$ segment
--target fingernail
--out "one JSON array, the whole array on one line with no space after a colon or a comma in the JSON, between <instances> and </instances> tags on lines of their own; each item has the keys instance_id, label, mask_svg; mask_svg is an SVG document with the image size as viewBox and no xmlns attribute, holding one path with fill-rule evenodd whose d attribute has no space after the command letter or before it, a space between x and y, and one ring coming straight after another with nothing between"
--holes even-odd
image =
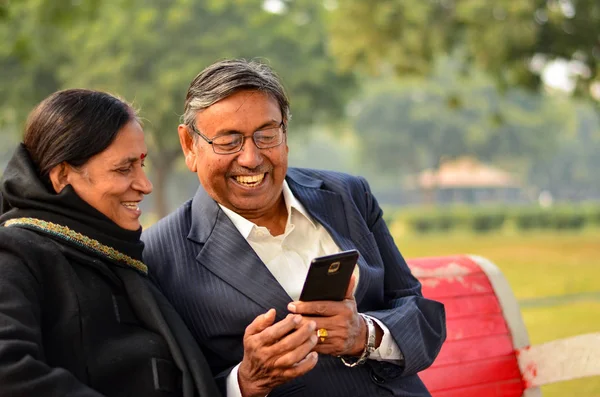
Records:
<instances>
[{"instance_id":1,"label":"fingernail","mask_svg":"<svg viewBox=\"0 0 600 397\"><path fill-rule=\"evenodd\" d=\"M311 330L315 330L316 328L316 322L312 321L309 324L309 326Z\"/></svg>"},{"instance_id":2,"label":"fingernail","mask_svg":"<svg viewBox=\"0 0 600 397\"><path fill-rule=\"evenodd\" d=\"M318 357L318 353L313 351L313 352L310 353L311 356L311 360L316 360Z\"/></svg>"},{"instance_id":3,"label":"fingernail","mask_svg":"<svg viewBox=\"0 0 600 397\"><path fill-rule=\"evenodd\" d=\"M293 303L289 303L287 307L289 311L294 312L296 311L296 307Z\"/></svg>"},{"instance_id":4,"label":"fingernail","mask_svg":"<svg viewBox=\"0 0 600 397\"><path fill-rule=\"evenodd\" d=\"M311 343L314 345L316 345L318 340L317 336L313 334L310 338Z\"/></svg>"},{"instance_id":5,"label":"fingernail","mask_svg":"<svg viewBox=\"0 0 600 397\"><path fill-rule=\"evenodd\" d=\"M299 315L294 315L293 321L295 324L299 324L302 320L302 317Z\"/></svg>"},{"instance_id":6,"label":"fingernail","mask_svg":"<svg viewBox=\"0 0 600 397\"><path fill-rule=\"evenodd\" d=\"M273 309L269 309L264 315L265 318L267 318L272 314L270 313L276 311Z\"/></svg>"}]
</instances>

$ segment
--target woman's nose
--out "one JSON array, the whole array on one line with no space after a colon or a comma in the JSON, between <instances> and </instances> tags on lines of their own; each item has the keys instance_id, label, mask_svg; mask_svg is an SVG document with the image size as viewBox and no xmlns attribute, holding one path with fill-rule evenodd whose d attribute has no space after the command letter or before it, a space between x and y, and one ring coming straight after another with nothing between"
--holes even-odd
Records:
<instances>
[{"instance_id":1,"label":"woman's nose","mask_svg":"<svg viewBox=\"0 0 600 397\"><path fill-rule=\"evenodd\" d=\"M153 186L143 169L141 169L141 171L136 178L134 188L139 191L146 195L151 193L153 189Z\"/></svg>"}]
</instances>

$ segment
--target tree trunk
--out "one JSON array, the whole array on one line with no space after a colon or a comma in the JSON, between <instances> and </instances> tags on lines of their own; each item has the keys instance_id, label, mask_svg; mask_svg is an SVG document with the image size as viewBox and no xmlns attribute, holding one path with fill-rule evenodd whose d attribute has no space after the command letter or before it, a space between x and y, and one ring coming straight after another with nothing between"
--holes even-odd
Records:
<instances>
[{"instance_id":1,"label":"tree trunk","mask_svg":"<svg viewBox=\"0 0 600 397\"><path fill-rule=\"evenodd\" d=\"M181 151L178 147L170 150L166 150L153 154L152 158L151 179L153 186L153 191L152 195L154 206L153 210L156 221L166 216L170 211L168 203L167 189L168 179L172 172L174 164L181 154Z\"/></svg>"},{"instance_id":2,"label":"tree trunk","mask_svg":"<svg viewBox=\"0 0 600 397\"><path fill-rule=\"evenodd\" d=\"M153 175L152 181L153 185L153 193L152 193L154 205L154 214L157 220L162 218L169 213L167 194L167 176L170 174L172 162L168 166L162 164L159 166L155 166L152 173Z\"/></svg>"}]
</instances>

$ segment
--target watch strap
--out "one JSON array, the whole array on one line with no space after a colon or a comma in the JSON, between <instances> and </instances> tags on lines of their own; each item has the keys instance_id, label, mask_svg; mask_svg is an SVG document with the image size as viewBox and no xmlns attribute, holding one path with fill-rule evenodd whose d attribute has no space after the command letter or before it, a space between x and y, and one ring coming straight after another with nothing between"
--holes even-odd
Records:
<instances>
[{"instance_id":1,"label":"watch strap","mask_svg":"<svg viewBox=\"0 0 600 397\"><path fill-rule=\"evenodd\" d=\"M340 357L345 366L354 367L365 363L372 352L375 351L376 333L375 324L371 318L361 313L359 314L365 322L367 329L367 339L361 356L357 359L353 357Z\"/></svg>"}]
</instances>

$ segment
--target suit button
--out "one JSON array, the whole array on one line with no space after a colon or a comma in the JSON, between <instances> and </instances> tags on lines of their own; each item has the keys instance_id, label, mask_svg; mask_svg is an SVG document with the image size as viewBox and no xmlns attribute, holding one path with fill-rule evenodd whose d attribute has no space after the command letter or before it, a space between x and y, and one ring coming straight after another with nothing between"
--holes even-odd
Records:
<instances>
[{"instance_id":1,"label":"suit button","mask_svg":"<svg viewBox=\"0 0 600 397\"><path fill-rule=\"evenodd\" d=\"M373 372L372 371L371 376L372 380L376 383L379 384L383 384L385 383L385 379Z\"/></svg>"}]
</instances>

